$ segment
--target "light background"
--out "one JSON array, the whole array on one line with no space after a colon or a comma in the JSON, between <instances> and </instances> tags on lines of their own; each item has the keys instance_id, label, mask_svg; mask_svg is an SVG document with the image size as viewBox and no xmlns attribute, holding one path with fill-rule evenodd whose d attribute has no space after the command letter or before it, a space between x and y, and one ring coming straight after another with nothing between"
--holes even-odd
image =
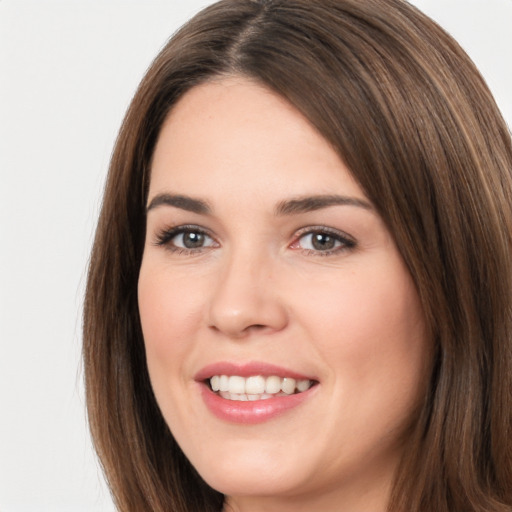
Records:
<instances>
[{"instance_id":1,"label":"light background","mask_svg":"<svg viewBox=\"0 0 512 512\"><path fill-rule=\"evenodd\" d=\"M212 1L188 0L147 1L81 0L0 0L0 512L110 512L114 509L93 454L86 424L80 360L81 307L87 261L111 149L125 110L146 68L170 35L195 12ZM512 0L415 0L416 4L453 34L481 68L510 126L512 121Z\"/></svg>"}]
</instances>

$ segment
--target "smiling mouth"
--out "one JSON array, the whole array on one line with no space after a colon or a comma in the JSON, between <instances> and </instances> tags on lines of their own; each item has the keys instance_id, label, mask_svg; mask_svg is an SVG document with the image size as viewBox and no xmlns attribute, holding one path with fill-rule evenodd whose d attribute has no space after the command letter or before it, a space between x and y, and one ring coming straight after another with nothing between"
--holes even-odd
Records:
<instances>
[{"instance_id":1,"label":"smiling mouth","mask_svg":"<svg viewBox=\"0 0 512 512\"><path fill-rule=\"evenodd\" d=\"M282 378L274 375L268 376L255 375L255 376L244 377L235 375L215 375L206 381L212 391L224 399L235 401L253 401L270 399L276 397L298 394L307 391L317 382L309 379L296 379L289 377Z\"/></svg>"}]
</instances>

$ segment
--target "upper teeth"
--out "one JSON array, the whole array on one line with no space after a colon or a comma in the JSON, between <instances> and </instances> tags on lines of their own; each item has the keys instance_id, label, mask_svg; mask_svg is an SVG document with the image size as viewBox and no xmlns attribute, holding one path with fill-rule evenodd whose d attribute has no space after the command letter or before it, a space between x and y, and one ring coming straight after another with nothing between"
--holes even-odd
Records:
<instances>
[{"instance_id":1,"label":"upper teeth","mask_svg":"<svg viewBox=\"0 0 512 512\"><path fill-rule=\"evenodd\" d=\"M298 380L287 377L283 378L276 376L252 376L248 377L220 375L215 375L209 380L213 391L227 392L238 395L243 394L251 395L272 394L276 394L282 392L289 395L295 393L295 391L301 392L305 391L311 387L312 383L309 379L302 379Z\"/></svg>"}]
</instances>

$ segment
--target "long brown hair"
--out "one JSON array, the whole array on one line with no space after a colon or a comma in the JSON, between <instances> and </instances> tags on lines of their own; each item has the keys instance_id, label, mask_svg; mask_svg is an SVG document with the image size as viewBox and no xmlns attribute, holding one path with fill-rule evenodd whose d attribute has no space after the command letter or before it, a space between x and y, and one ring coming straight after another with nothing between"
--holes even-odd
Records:
<instances>
[{"instance_id":1,"label":"long brown hair","mask_svg":"<svg viewBox=\"0 0 512 512\"><path fill-rule=\"evenodd\" d=\"M84 315L84 355L88 413L95 445L119 509L124 512L220 511L224 497L206 485L184 456L162 418L150 387L137 305L137 283L145 232L145 206L151 158L161 125L171 108L189 89L216 76L241 75L257 80L283 97L300 110L337 151L384 219L415 281L427 321L434 354L428 391L396 478L388 510L431 512L510 511L512 506L512 153L510 134L480 74L455 41L429 19L403 0L223 0L202 11L174 36L154 61L135 95L122 126L112 158L90 263Z\"/></svg>"}]
</instances>

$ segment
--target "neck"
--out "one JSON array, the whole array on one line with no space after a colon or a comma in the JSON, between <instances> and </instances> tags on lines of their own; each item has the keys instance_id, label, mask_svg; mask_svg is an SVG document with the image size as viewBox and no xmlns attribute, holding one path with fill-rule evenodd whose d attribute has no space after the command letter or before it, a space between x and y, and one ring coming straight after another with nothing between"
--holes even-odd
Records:
<instances>
[{"instance_id":1,"label":"neck","mask_svg":"<svg viewBox=\"0 0 512 512\"><path fill-rule=\"evenodd\" d=\"M312 494L305 493L296 495L270 496L226 496L223 512L310 512L315 509L324 512L386 512L391 491L392 483L390 479L383 477L380 481L366 482L359 485L343 488L339 487Z\"/></svg>"}]
</instances>

